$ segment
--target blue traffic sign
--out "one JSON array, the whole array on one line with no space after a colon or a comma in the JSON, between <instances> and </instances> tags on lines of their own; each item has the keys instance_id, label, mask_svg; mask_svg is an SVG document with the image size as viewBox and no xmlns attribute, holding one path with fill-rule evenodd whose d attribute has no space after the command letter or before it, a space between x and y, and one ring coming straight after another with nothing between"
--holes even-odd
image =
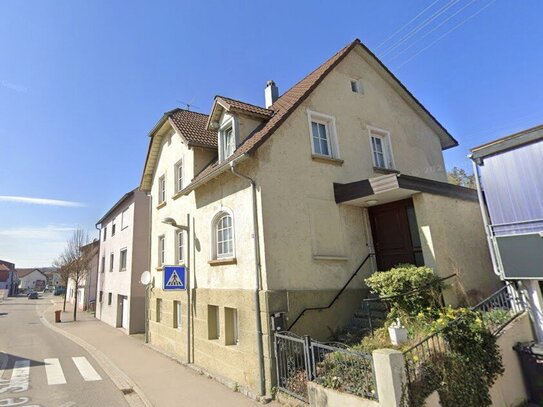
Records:
<instances>
[{"instance_id":1,"label":"blue traffic sign","mask_svg":"<svg viewBox=\"0 0 543 407\"><path fill-rule=\"evenodd\" d=\"M165 266L163 276L164 277L163 284L163 290L186 290L186 270L185 266Z\"/></svg>"}]
</instances>

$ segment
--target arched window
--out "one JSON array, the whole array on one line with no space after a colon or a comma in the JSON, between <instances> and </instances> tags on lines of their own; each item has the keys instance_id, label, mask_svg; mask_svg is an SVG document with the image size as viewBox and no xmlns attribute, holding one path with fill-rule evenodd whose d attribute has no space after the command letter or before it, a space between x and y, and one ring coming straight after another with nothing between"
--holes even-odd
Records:
<instances>
[{"instance_id":1,"label":"arched window","mask_svg":"<svg viewBox=\"0 0 543 407\"><path fill-rule=\"evenodd\" d=\"M214 254L216 259L221 259L234 257L234 245L233 222L232 214L225 212L221 212L215 217L214 228Z\"/></svg>"}]
</instances>

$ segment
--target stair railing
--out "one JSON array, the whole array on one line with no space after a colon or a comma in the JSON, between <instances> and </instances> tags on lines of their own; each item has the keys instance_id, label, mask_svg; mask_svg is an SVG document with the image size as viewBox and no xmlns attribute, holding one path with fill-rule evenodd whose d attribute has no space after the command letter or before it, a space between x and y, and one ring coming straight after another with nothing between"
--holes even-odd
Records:
<instances>
[{"instance_id":1,"label":"stair railing","mask_svg":"<svg viewBox=\"0 0 543 407\"><path fill-rule=\"evenodd\" d=\"M407 297L416 294L441 283L458 275L455 273L448 276L435 281L433 281L423 286L403 293L387 296L372 298L367 298L362 300L364 307L366 311L366 315L368 319L368 326L370 330L372 337L374 334L373 323L370 306L370 303L375 302L381 302L385 304L388 310L391 310L388 303L393 301L394 299L402 297ZM442 306L445 305L442 292L441 294L440 301Z\"/></svg>"},{"instance_id":2,"label":"stair railing","mask_svg":"<svg viewBox=\"0 0 543 407\"><path fill-rule=\"evenodd\" d=\"M287 329L289 332L297 322L301 319L304 314L308 311L322 310L331 308L347 287L366 263L370 257L374 256L374 253L368 253L368 254L357 268L344 285L339 291L330 303L326 306L305 308L290 325Z\"/></svg>"}]
</instances>

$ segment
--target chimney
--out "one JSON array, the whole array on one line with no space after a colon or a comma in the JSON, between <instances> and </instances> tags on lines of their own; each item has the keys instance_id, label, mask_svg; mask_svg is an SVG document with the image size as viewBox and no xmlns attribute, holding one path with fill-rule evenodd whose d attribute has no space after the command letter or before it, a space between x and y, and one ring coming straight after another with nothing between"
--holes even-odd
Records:
<instances>
[{"instance_id":1,"label":"chimney","mask_svg":"<svg viewBox=\"0 0 543 407\"><path fill-rule=\"evenodd\" d=\"M265 92L265 104L266 108L270 108L273 103L278 99L279 95L279 93L278 88L273 80L269 80L266 85Z\"/></svg>"}]
</instances>

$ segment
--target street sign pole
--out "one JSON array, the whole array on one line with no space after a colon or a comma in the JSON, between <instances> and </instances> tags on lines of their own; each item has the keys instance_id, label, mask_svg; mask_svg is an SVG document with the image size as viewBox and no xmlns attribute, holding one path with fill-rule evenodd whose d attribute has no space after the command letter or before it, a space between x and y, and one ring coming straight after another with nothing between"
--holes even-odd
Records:
<instances>
[{"instance_id":1,"label":"street sign pole","mask_svg":"<svg viewBox=\"0 0 543 407\"><path fill-rule=\"evenodd\" d=\"M191 334L190 336L191 328L191 306L190 283L190 254L191 250L190 241L191 234L190 219L190 215L188 212L187 217L187 228L186 232L187 236L187 251L186 274L186 279L187 305L187 363L191 363L191 358L190 354L191 348Z\"/></svg>"}]
</instances>

